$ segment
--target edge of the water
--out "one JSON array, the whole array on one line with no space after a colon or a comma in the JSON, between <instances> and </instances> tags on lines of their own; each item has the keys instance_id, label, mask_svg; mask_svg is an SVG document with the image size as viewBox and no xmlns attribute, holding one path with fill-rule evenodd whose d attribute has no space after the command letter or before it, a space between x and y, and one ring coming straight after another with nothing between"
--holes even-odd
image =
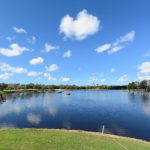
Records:
<instances>
[{"instance_id":1,"label":"edge of the water","mask_svg":"<svg viewBox=\"0 0 150 150\"><path fill-rule=\"evenodd\" d=\"M143 143L150 144L150 141L148 141L141 139L135 139L137 138L123 136L110 134L98 132L90 131L79 130L63 129L55 129L39 128L0 128L0 131L9 130L21 130L19 131L24 130L24 131L27 130L31 130L46 131L59 131L57 132L62 131L67 132L78 133L89 134L94 135L107 137L114 138L118 139L129 140L137 142L141 142Z\"/></svg>"}]
</instances>

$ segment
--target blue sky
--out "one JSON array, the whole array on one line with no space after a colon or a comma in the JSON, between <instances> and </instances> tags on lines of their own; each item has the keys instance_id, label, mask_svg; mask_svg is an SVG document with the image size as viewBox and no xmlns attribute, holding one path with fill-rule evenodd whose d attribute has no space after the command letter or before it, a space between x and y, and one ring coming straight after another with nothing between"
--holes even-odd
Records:
<instances>
[{"instance_id":1,"label":"blue sky","mask_svg":"<svg viewBox=\"0 0 150 150\"><path fill-rule=\"evenodd\" d=\"M135 0L131 1L127 0L112 0L114 1L106 0L85 0L87 1L79 0L74 1L72 0L57 0L53 1L49 0L11 0L1 0L0 3L0 82L15 83L27 83L62 84L75 84L79 85L100 84L126 84L132 81L147 79L150 79L150 46L149 42L150 38L150 8L150 0Z\"/></svg>"}]
</instances>

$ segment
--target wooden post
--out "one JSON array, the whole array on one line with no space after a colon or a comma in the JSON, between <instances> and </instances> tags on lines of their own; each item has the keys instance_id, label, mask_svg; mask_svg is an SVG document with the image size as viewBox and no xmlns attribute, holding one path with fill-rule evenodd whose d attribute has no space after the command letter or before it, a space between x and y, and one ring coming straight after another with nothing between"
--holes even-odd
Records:
<instances>
[{"instance_id":1,"label":"wooden post","mask_svg":"<svg viewBox=\"0 0 150 150\"><path fill-rule=\"evenodd\" d=\"M104 132L104 128L105 128L103 124L102 129L102 135Z\"/></svg>"}]
</instances>

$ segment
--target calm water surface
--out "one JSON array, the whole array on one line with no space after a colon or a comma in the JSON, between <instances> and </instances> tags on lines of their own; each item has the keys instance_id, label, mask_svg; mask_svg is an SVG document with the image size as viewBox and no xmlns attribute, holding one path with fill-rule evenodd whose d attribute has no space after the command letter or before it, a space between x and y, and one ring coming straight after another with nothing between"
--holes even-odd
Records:
<instances>
[{"instance_id":1,"label":"calm water surface","mask_svg":"<svg viewBox=\"0 0 150 150\"><path fill-rule=\"evenodd\" d=\"M6 100L0 100L0 127L29 128L55 128L76 129L92 131L101 131L103 124L105 127L105 132L120 135L138 138L143 139L150 141L150 93L142 93L134 92L134 93L118 90L73 90L75 91L63 91L63 93L59 93L55 92L51 93L50 92L40 93L24 93L10 94L6 96ZM69 92L72 94L70 96L65 94Z\"/></svg>"}]
</instances>

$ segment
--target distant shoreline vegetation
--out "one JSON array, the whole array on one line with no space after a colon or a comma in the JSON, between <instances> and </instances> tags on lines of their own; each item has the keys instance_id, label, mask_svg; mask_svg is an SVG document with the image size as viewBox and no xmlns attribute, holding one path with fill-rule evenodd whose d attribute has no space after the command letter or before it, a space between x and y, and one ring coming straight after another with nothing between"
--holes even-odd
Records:
<instances>
[{"instance_id":1,"label":"distant shoreline vegetation","mask_svg":"<svg viewBox=\"0 0 150 150\"><path fill-rule=\"evenodd\" d=\"M10 91L19 90L17 91L30 90L32 91L36 90L34 91L39 90L48 90L63 89L73 89L71 90L76 89L119 89L117 90L122 89L127 89L127 85L110 85L112 86L104 85L89 85L85 86L69 85L53 85L37 84L30 83L28 84L12 84L0 83L0 91Z\"/></svg>"},{"instance_id":2,"label":"distant shoreline vegetation","mask_svg":"<svg viewBox=\"0 0 150 150\"><path fill-rule=\"evenodd\" d=\"M132 82L127 85L127 89L130 91L133 90L146 92L150 91L150 80L144 80L140 82Z\"/></svg>"},{"instance_id":3,"label":"distant shoreline vegetation","mask_svg":"<svg viewBox=\"0 0 150 150\"><path fill-rule=\"evenodd\" d=\"M52 90L59 89L68 89L72 90L85 89L97 89L104 90L102 89L115 90L127 90L132 91L130 90L143 91L150 91L150 80L144 80L140 82L132 82L127 85L95 85L80 86L74 85L54 85L36 84L32 83L26 84L21 84L17 83L17 84L0 83L0 94L3 93L23 92L34 91Z\"/></svg>"}]
</instances>

